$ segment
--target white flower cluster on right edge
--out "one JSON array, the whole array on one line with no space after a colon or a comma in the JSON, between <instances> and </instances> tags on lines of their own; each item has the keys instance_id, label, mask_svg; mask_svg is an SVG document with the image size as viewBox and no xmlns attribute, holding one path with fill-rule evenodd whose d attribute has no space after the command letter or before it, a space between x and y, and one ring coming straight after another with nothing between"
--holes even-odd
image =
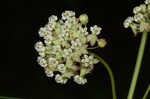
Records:
<instances>
[{"instance_id":1,"label":"white flower cluster on right edge","mask_svg":"<svg viewBox=\"0 0 150 99\"><path fill-rule=\"evenodd\" d=\"M73 78L76 83L82 85L83 85L88 82L85 76L90 73L93 69L95 64L99 62L94 56L88 54L88 50L89 44L93 46L96 44L102 45L98 42L103 40L98 40L98 35L100 34L102 29L96 25L92 27L90 27L91 32L88 32L86 25L88 22L88 17L86 14L80 15L79 19L75 17L75 12L71 11L66 11L62 13L62 17L59 21L58 17L53 15L49 17L49 21L45 26L40 28L39 32L39 36L43 38L44 39L44 43L40 41L35 44L35 48L39 54L37 61L38 61L39 65L45 69L46 76L49 77L54 77L55 75L55 81L58 83L62 84L66 84L67 83L69 79Z\"/></svg>"},{"instance_id":2,"label":"white flower cluster on right edge","mask_svg":"<svg viewBox=\"0 0 150 99\"><path fill-rule=\"evenodd\" d=\"M145 0L145 4L141 4L141 5L134 8L133 11L134 15L132 18L131 16L126 19L123 24L125 28L131 27L132 30L135 36L140 32L142 32L147 31L145 32L150 32L150 0Z\"/></svg>"}]
</instances>

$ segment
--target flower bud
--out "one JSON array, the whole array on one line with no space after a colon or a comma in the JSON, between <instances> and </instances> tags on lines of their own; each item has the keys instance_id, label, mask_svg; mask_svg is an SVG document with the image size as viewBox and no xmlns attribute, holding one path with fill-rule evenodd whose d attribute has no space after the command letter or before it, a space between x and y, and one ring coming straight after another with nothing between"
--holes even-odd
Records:
<instances>
[{"instance_id":1,"label":"flower bud","mask_svg":"<svg viewBox=\"0 0 150 99\"><path fill-rule=\"evenodd\" d=\"M84 25L86 25L88 22L88 16L85 14L81 14L79 17L80 22Z\"/></svg>"},{"instance_id":2,"label":"flower bud","mask_svg":"<svg viewBox=\"0 0 150 99\"><path fill-rule=\"evenodd\" d=\"M106 46L107 42L106 40L102 38L102 40L101 38L98 42L98 45L99 47L104 48Z\"/></svg>"}]
</instances>

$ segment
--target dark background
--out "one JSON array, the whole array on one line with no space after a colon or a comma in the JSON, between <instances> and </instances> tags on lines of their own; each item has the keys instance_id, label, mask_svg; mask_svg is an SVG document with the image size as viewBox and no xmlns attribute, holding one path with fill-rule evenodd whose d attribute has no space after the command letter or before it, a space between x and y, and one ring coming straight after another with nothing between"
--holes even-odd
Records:
<instances>
[{"instance_id":1,"label":"dark background","mask_svg":"<svg viewBox=\"0 0 150 99\"><path fill-rule=\"evenodd\" d=\"M37 53L34 49L34 45L39 39L38 33L38 29L43 26L48 22L48 17L53 14L60 17L62 12L66 10L70 10L75 11L77 16L83 13L89 14L89 25L94 25L96 24L102 27L103 29L101 36L107 39L108 43L107 47L103 49L98 49L93 51L105 59L110 65L114 73L116 81L116 86L118 99L126 99L131 79L133 72L140 40L141 34L134 38L132 31L129 29L124 29L122 24L125 19L132 14L132 8L143 2L139 0L79 0L46 0L48 1L40 0L9 0L6 5L2 10L7 16L7 21L1 21L1 35L0 39L1 45L1 51L0 72L0 96L8 96L19 97L25 99L112 99L111 92L111 87L109 78L108 74L103 65L99 64L95 65L95 70L88 77L88 83L83 86L78 85L70 80L66 85L62 85L56 84L54 80L46 77L42 68L36 63ZM143 61L141 70L136 89L134 99L141 99L147 87L150 82L150 67L149 63L150 53L150 37L148 37L147 44Z\"/></svg>"}]
</instances>

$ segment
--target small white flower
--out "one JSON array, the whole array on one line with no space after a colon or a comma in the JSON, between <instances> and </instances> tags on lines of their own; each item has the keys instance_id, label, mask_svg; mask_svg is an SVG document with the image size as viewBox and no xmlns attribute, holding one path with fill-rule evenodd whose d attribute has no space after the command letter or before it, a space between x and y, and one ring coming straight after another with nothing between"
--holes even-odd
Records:
<instances>
[{"instance_id":1,"label":"small white flower","mask_svg":"<svg viewBox=\"0 0 150 99\"><path fill-rule=\"evenodd\" d=\"M139 13L134 16L134 21L138 22L144 20L144 16L141 14Z\"/></svg>"},{"instance_id":2,"label":"small white flower","mask_svg":"<svg viewBox=\"0 0 150 99\"><path fill-rule=\"evenodd\" d=\"M55 45L54 47L53 45L53 50L57 51L61 51L61 46L59 45Z\"/></svg>"},{"instance_id":3,"label":"small white flower","mask_svg":"<svg viewBox=\"0 0 150 99\"><path fill-rule=\"evenodd\" d=\"M128 28L130 25L134 20L134 18L132 17L128 17L124 22L123 24L125 28Z\"/></svg>"},{"instance_id":4,"label":"small white flower","mask_svg":"<svg viewBox=\"0 0 150 99\"><path fill-rule=\"evenodd\" d=\"M69 79L65 79L59 74L58 73L55 77L55 81L58 83L62 84L66 84L68 80Z\"/></svg>"},{"instance_id":5,"label":"small white flower","mask_svg":"<svg viewBox=\"0 0 150 99\"><path fill-rule=\"evenodd\" d=\"M74 49L76 48L78 44L73 40L71 42L72 45L71 48Z\"/></svg>"},{"instance_id":6,"label":"small white flower","mask_svg":"<svg viewBox=\"0 0 150 99\"><path fill-rule=\"evenodd\" d=\"M52 57L49 58L49 63L54 62L52 61L56 61L56 59Z\"/></svg>"},{"instance_id":7,"label":"small white flower","mask_svg":"<svg viewBox=\"0 0 150 99\"><path fill-rule=\"evenodd\" d=\"M39 30L39 35L40 37L44 37L46 33L47 32L45 28L41 27Z\"/></svg>"},{"instance_id":8,"label":"small white flower","mask_svg":"<svg viewBox=\"0 0 150 99\"><path fill-rule=\"evenodd\" d=\"M51 40L46 39L45 41L44 39L44 43L48 46L52 44Z\"/></svg>"},{"instance_id":9,"label":"small white flower","mask_svg":"<svg viewBox=\"0 0 150 99\"><path fill-rule=\"evenodd\" d=\"M51 23L49 22L46 26L49 31L51 31L55 28L56 24L57 23L52 21Z\"/></svg>"},{"instance_id":10,"label":"small white flower","mask_svg":"<svg viewBox=\"0 0 150 99\"><path fill-rule=\"evenodd\" d=\"M145 4L148 4L146 5L150 4L150 0L145 0Z\"/></svg>"},{"instance_id":11,"label":"small white flower","mask_svg":"<svg viewBox=\"0 0 150 99\"><path fill-rule=\"evenodd\" d=\"M69 55L69 53L67 49L64 49L64 57L68 55Z\"/></svg>"},{"instance_id":12,"label":"small white flower","mask_svg":"<svg viewBox=\"0 0 150 99\"><path fill-rule=\"evenodd\" d=\"M70 18L71 17L75 16L75 13L72 11L66 11L62 13L62 19L65 20Z\"/></svg>"},{"instance_id":13,"label":"small white flower","mask_svg":"<svg viewBox=\"0 0 150 99\"><path fill-rule=\"evenodd\" d=\"M60 63L57 61L55 61L53 64L54 68L55 67Z\"/></svg>"},{"instance_id":14,"label":"small white flower","mask_svg":"<svg viewBox=\"0 0 150 99\"><path fill-rule=\"evenodd\" d=\"M84 33L85 36L89 34L87 31L87 27L82 28L84 27L79 27L79 32Z\"/></svg>"},{"instance_id":15,"label":"small white flower","mask_svg":"<svg viewBox=\"0 0 150 99\"><path fill-rule=\"evenodd\" d=\"M41 65L43 67L47 67L47 65L48 65L46 60L44 58L40 57L39 56L37 60L40 66Z\"/></svg>"},{"instance_id":16,"label":"small white flower","mask_svg":"<svg viewBox=\"0 0 150 99\"><path fill-rule=\"evenodd\" d=\"M63 53L63 57L65 57L65 58L69 56L71 56L72 50L71 48L67 49L64 49Z\"/></svg>"},{"instance_id":17,"label":"small white flower","mask_svg":"<svg viewBox=\"0 0 150 99\"><path fill-rule=\"evenodd\" d=\"M51 57L48 59L48 63L52 65L54 67L56 67L59 63L56 59L56 58Z\"/></svg>"},{"instance_id":18,"label":"small white flower","mask_svg":"<svg viewBox=\"0 0 150 99\"><path fill-rule=\"evenodd\" d=\"M56 55L57 58L61 59L62 57L62 52L57 52Z\"/></svg>"},{"instance_id":19,"label":"small white flower","mask_svg":"<svg viewBox=\"0 0 150 99\"><path fill-rule=\"evenodd\" d=\"M49 34L45 36L44 37L45 40L44 41L47 46L51 45L52 43L53 38L51 34Z\"/></svg>"},{"instance_id":20,"label":"small white flower","mask_svg":"<svg viewBox=\"0 0 150 99\"><path fill-rule=\"evenodd\" d=\"M56 17L58 16L52 15L49 17L49 22L53 22L57 21L58 18Z\"/></svg>"},{"instance_id":21,"label":"small white flower","mask_svg":"<svg viewBox=\"0 0 150 99\"><path fill-rule=\"evenodd\" d=\"M88 65L93 65L95 60L94 61L94 57L92 56L84 55L84 57L81 61L84 65L86 67L90 66Z\"/></svg>"},{"instance_id":22,"label":"small white flower","mask_svg":"<svg viewBox=\"0 0 150 99\"><path fill-rule=\"evenodd\" d=\"M86 37L89 33L88 32L84 32L85 34Z\"/></svg>"},{"instance_id":23,"label":"small white flower","mask_svg":"<svg viewBox=\"0 0 150 99\"><path fill-rule=\"evenodd\" d=\"M87 79L83 78L78 75L76 75L75 77L74 75L74 80L77 84L84 85L86 82L87 84Z\"/></svg>"},{"instance_id":24,"label":"small white flower","mask_svg":"<svg viewBox=\"0 0 150 99\"><path fill-rule=\"evenodd\" d=\"M45 41L46 40L48 40L52 41L53 39L52 33L50 33L44 36Z\"/></svg>"},{"instance_id":25,"label":"small white flower","mask_svg":"<svg viewBox=\"0 0 150 99\"><path fill-rule=\"evenodd\" d=\"M49 77L53 77L54 76L53 71L52 71L47 68L46 67L45 72L46 76Z\"/></svg>"},{"instance_id":26,"label":"small white flower","mask_svg":"<svg viewBox=\"0 0 150 99\"><path fill-rule=\"evenodd\" d=\"M65 73L66 72L66 68L64 64L59 64L57 67L58 71L62 73Z\"/></svg>"},{"instance_id":27,"label":"small white flower","mask_svg":"<svg viewBox=\"0 0 150 99\"><path fill-rule=\"evenodd\" d=\"M40 41L35 44L35 49L39 52L44 52L45 50L45 48L42 42Z\"/></svg>"},{"instance_id":28,"label":"small white flower","mask_svg":"<svg viewBox=\"0 0 150 99\"><path fill-rule=\"evenodd\" d=\"M84 66L87 67L90 65L87 63L86 62Z\"/></svg>"},{"instance_id":29,"label":"small white flower","mask_svg":"<svg viewBox=\"0 0 150 99\"><path fill-rule=\"evenodd\" d=\"M68 32L68 29L70 29L72 25L69 21L65 21L64 27Z\"/></svg>"},{"instance_id":30,"label":"small white flower","mask_svg":"<svg viewBox=\"0 0 150 99\"><path fill-rule=\"evenodd\" d=\"M82 45L81 41L78 39L71 41L72 47L71 45L71 49L77 49L81 47Z\"/></svg>"},{"instance_id":31,"label":"small white flower","mask_svg":"<svg viewBox=\"0 0 150 99\"><path fill-rule=\"evenodd\" d=\"M39 52L39 54L41 57L45 57L45 52Z\"/></svg>"},{"instance_id":32,"label":"small white flower","mask_svg":"<svg viewBox=\"0 0 150 99\"><path fill-rule=\"evenodd\" d=\"M92 26L94 27L90 27L90 29L93 35L94 34L99 35L102 29L102 28L97 26L97 25Z\"/></svg>"},{"instance_id":33,"label":"small white flower","mask_svg":"<svg viewBox=\"0 0 150 99\"><path fill-rule=\"evenodd\" d=\"M140 12L141 11L141 7L136 7L133 9L133 13L136 14Z\"/></svg>"}]
</instances>

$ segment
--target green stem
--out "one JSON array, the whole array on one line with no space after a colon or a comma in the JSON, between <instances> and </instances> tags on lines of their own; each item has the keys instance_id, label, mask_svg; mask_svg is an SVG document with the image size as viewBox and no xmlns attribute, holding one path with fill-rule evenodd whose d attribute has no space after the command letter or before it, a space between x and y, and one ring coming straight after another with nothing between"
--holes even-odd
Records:
<instances>
[{"instance_id":1,"label":"green stem","mask_svg":"<svg viewBox=\"0 0 150 99\"><path fill-rule=\"evenodd\" d=\"M21 99L19 98L11 97L1 96L0 95L0 99Z\"/></svg>"},{"instance_id":2,"label":"green stem","mask_svg":"<svg viewBox=\"0 0 150 99\"><path fill-rule=\"evenodd\" d=\"M89 52L88 53L93 55L103 64L107 71L108 71L111 82L112 89L112 93L113 99L117 99L116 95L115 82L112 70L111 69L107 63L106 64L105 60L93 53Z\"/></svg>"},{"instance_id":3,"label":"green stem","mask_svg":"<svg viewBox=\"0 0 150 99\"><path fill-rule=\"evenodd\" d=\"M150 83L149 85L142 99L146 99L146 96L147 98L149 91L150 93Z\"/></svg>"},{"instance_id":4,"label":"green stem","mask_svg":"<svg viewBox=\"0 0 150 99\"><path fill-rule=\"evenodd\" d=\"M100 47L98 46L94 47L88 48L86 49L95 49Z\"/></svg>"},{"instance_id":5,"label":"green stem","mask_svg":"<svg viewBox=\"0 0 150 99\"><path fill-rule=\"evenodd\" d=\"M136 64L134 71L133 78L132 76L132 81L130 87L127 99L132 99L134 92L136 86L137 80L139 73L141 65L144 52L144 50L146 43L147 36L147 32L143 32L142 38L141 41L139 50L137 59Z\"/></svg>"}]
</instances>

